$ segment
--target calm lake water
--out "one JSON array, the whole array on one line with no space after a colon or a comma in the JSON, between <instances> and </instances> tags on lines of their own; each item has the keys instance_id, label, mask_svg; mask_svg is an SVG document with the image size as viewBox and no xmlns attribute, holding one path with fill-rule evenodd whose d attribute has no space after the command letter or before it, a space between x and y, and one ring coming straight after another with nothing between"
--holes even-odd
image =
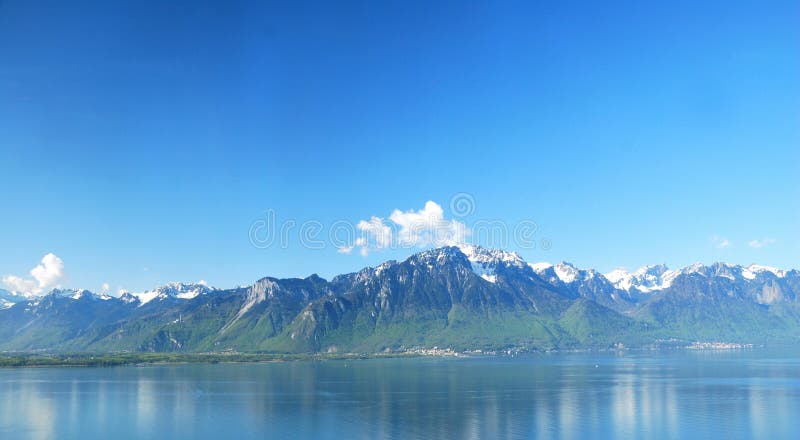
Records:
<instances>
[{"instance_id":1,"label":"calm lake water","mask_svg":"<svg viewBox=\"0 0 800 440\"><path fill-rule=\"evenodd\" d=\"M708 352L544 354L510 358L437 359L433 358L208 365L176 365L141 367L0 369L0 439L214 439L285 438L346 439L405 438L682 438L800 438L800 355L751 349L737 352Z\"/></svg>"}]
</instances>

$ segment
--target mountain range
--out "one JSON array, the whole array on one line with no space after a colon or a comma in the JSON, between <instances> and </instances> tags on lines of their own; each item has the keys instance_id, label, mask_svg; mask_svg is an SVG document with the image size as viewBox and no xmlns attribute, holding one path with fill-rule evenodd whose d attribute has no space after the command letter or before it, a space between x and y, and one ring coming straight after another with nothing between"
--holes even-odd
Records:
<instances>
[{"instance_id":1,"label":"mountain range","mask_svg":"<svg viewBox=\"0 0 800 440\"><path fill-rule=\"evenodd\" d=\"M220 290L203 284L171 283L150 291L112 296L83 290L57 289L41 297L0 290L0 351L98 352L139 351L348 352L370 353L446 346L458 350L529 350L688 345L693 342L794 343L800 338L800 272L755 265L697 264L673 271L662 265L646 266L632 273L619 269L606 274L565 263L527 263L516 253L464 245L426 250L401 261L392 261L326 280L316 275L290 279L263 278L248 286Z\"/></svg>"}]
</instances>

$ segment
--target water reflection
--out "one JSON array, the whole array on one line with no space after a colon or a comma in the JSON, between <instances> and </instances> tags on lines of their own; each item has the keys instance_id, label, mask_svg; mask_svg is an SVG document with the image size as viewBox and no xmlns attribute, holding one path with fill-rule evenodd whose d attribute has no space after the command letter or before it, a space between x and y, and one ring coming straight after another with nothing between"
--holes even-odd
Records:
<instances>
[{"instance_id":1,"label":"water reflection","mask_svg":"<svg viewBox=\"0 0 800 440\"><path fill-rule=\"evenodd\" d=\"M445 359L396 359L236 365L192 365L95 369L0 369L0 439L267 438L338 438L359 439L390 438L665 438L750 438L797 437L800 430L792 421L800 409L800 372L796 358L770 360L768 352L685 353L609 355L603 354L540 355L521 358Z\"/></svg>"},{"instance_id":2,"label":"water reflection","mask_svg":"<svg viewBox=\"0 0 800 440\"><path fill-rule=\"evenodd\" d=\"M3 433L10 432L14 429L18 429L18 438L26 438L34 440L55 438L55 427L52 421L55 416L55 412L53 400L38 392L36 388L18 383L3 383L0 394L3 398L0 402L0 426ZM24 424L18 426L19 420L25 420ZM8 438L4 434L2 438Z\"/></svg>"}]
</instances>

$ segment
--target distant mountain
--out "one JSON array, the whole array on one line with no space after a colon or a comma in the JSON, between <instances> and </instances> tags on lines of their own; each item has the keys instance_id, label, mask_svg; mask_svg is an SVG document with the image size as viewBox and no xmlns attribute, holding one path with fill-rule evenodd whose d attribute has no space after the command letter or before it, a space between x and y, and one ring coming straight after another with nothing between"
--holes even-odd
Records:
<instances>
[{"instance_id":1,"label":"distant mountain","mask_svg":"<svg viewBox=\"0 0 800 440\"><path fill-rule=\"evenodd\" d=\"M153 290L129 294L138 301L142 305L154 300L159 301L181 299L192 299L200 295L204 295L216 291L217 289L206 285L197 283L192 284L176 283L170 283Z\"/></svg>"},{"instance_id":2,"label":"distant mountain","mask_svg":"<svg viewBox=\"0 0 800 440\"><path fill-rule=\"evenodd\" d=\"M50 292L50 295L65 298L76 299L74 300L80 299L103 300L103 301L113 299L110 295L102 293L98 294L91 292L85 289L55 289Z\"/></svg>"},{"instance_id":3,"label":"distant mountain","mask_svg":"<svg viewBox=\"0 0 800 440\"><path fill-rule=\"evenodd\" d=\"M515 253L466 245L426 250L401 261L390 261L327 281L315 275L302 279L263 278L251 286L224 290L200 284L171 283L153 290L114 297L82 290L54 290L45 296L33 297L0 290L0 349L8 351L212 351L225 350L287 352L373 352L435 346L466 350L584 348L686 344L696 341L795 343L800 335L800 272L755 265L745 266L716 263L708 266L697 264L673 271L662 265L647 266L631 272L620 269L604 274L565 263L528 263Z\"/></svg>"},{"instance_id":4,"label":"distant mountain","mask_svg":"<svg viewBox=\"0 0 800 440\"><path fill-rule=\"evenodd\" d=\"M630 292L649 293L667 288L675 277L683 271L669 270L664 264L645 266L632 273L630 273L623 269L618 269L604 275L615 287Z\"/></svg>"},{"instance_id":5,"label":"distant mountain","mask_svg":"<svg viewBox=\"0 0 800 440\"><path fill-rule=\"evenodd\" d=\"M629 289L622 289L617 287L604 276L593 269L579 269L567 262L562 262L555 265L547 263L538 263L530 265L538 275L552 285L557 287L562 293L574 298L583 298L591 300L599 304L621 312L631 309L636 300L635 296L636 292Z\"/></svg>"},{"instance_id":6,"label":"distant mountain","mask_svg":"<svg viewBox=\"0 0 800 440\"><path fill-rule=\"evenodd\" d=\"M13 292L6 290L0 289L0 309L8 308L12 306L17 303L27 301L33 299L35 295Z\"/></svg>"}]
</instances>

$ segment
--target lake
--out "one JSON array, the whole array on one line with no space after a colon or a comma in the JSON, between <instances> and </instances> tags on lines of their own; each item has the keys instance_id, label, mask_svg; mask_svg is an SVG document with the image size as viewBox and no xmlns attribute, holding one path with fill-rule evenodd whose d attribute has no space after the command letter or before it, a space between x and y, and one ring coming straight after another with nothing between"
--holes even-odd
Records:
<instances>
[{"instance_id":1,"label":"lake","mask_svg":"<svg viewBox=\"0 0 800 440\"><path fill-rule=\"evenodd\" d=\"M599 438L800 438L800 354L756 349L724 352L702 351L540 354L515 357L416 358L241 364L162 365L141 367L0 369L0 439L199 439L300 438L328 439L423 438L557 438L576 439Z\"/></svg>"}]
</instances>

